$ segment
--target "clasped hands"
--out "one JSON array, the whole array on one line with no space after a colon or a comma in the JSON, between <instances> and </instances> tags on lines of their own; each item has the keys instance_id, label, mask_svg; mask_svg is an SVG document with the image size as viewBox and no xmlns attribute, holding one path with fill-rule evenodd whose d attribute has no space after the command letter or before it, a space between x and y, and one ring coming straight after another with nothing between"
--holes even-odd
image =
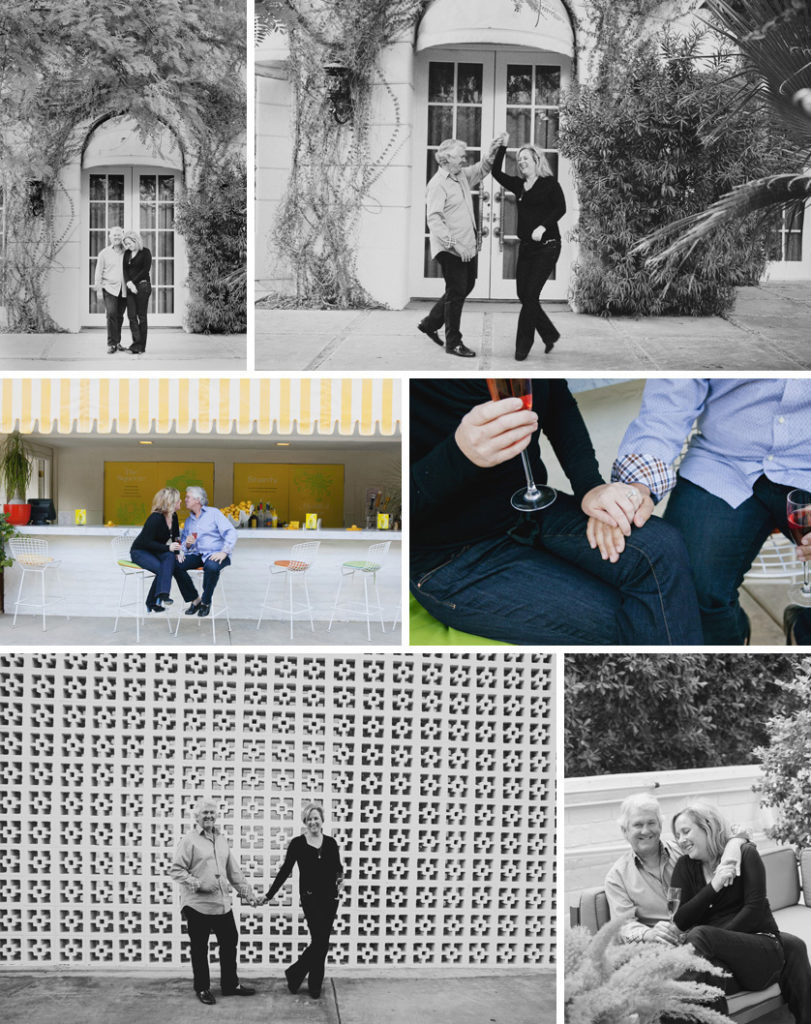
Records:
<instances>
[{"instance_id":1,"label":"clasped hands","mask_svg":"<svg viewBox=\"0 0 811 1024\"><path fill-rule=\"evenodd\" d=\"M641 527L646 523L653 511L654 505L649 490L644 484L632 483L612 483L599 485L588 492L581 501L581 509L589 518L586 531L589 544L592 549L597 548L603 558L613 563L617 561L625 546L625 538L630 536L632 526Z\"/></svg>"}]
</instances>

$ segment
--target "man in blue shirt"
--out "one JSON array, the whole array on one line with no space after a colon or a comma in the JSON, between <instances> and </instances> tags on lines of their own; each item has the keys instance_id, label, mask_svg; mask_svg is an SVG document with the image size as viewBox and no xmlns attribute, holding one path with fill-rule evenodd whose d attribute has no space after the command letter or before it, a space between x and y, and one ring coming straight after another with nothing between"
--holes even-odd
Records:
<instances>
[{"instance_id":1,"label":"man in blue shirt","mask_svg":"<svg viewBox=\"0 0 811 1024\"><path fill-rule=\"evenodd\" d=\"M207 507L207 495L203 487L191 486L186 489L185 504L190 513L186 520L180 537L181 549L178 555L178 560L186 570L203 568L203 591L186 611L186 615L198 614L201 618L209 615L212 597L222 569L231 564L229 557L237 540L236 529L219 509Z\"/></svg>"},{"instance_id":2,"label":"man in blue shirt","mask_svg":"<svg viewBox=\"0 0 811 1024\"><path fill-rule=\"evenodd\" d=\"M650 379L645 386L641 410L626 432L612 470L612 479L635 486L643 495L643 502L633 522L641 527L659 501L672 490L663 518L680 529L685 539L700 606L704 639L706 644L743 644L749 639L750 623L738 600L738 588L768 536L776 527L789 537L786 506L787 492L796 488L811 490L811 381L800 379L691 379ZM783 616L788 642L811 645L811 609L790 605ZM594 519L587 528L591 547L599 547L604 556L616 561L624 546L623 537ZM797 551L801 560L811 559L811 535L807 533ZM691 437L677 473L673 466L694 424L698 430Z\"/></svg>"}]
</instances>

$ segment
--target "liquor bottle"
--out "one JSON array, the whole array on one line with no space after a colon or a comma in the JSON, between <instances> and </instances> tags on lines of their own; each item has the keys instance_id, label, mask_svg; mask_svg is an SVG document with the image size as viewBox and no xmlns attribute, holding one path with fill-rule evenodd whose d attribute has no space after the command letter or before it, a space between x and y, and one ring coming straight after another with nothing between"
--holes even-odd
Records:
<instances>
[{"instance_id":1,"label":"liquor bottle","mask_svg":"<svg viewBox=\"0 0 811 1024\"><path fill-rule=\"evenodd\" d=\"M258 527L258 518L254 509L252 511L248 519L248 528L254 529Z\"/></svg>"}]
</instances>

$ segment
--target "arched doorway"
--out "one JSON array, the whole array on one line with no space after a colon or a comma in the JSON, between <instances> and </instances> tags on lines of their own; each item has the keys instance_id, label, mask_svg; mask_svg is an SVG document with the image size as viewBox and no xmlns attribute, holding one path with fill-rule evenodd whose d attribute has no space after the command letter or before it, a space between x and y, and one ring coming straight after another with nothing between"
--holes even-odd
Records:
<instances>
[{"instance_id":1,"label":"arched doorway","mask_svg":"<svg viewBox=\"0 0 811 1024\"><path fill-rule=\"evenodd\" d=\"M82 157L81 202L82 278L86 285L81 290L81 326L102 327L105 322L103 306L97 299L93 285L97 255L107 243L108 231L115 226L138 230L153 256L152 275L153 288L149 309L150 323L156 326L172 327L181 326L187 298L185 283L187 272L185 248L175 229L175 209L183 181L183 157L177 142L167 128L156 141L143 142L133 121L125 117L116 117L104 122L89 138Z\"/></svg>"},{"instance_id":2,"label":"arched doorway","mask_svg":"<svg viewBox=\"0 0 811 1024\"><path fill-rule=\"evenodd\" d=\"M415 64L414 182L410 289L412 296L433 297L442 293L442 280L438 265L430 258L424 201L425 186L437 167L433 154L443 138L456 137L466 141L471 162L476 162L491 139L505 129L511 132L505 171L515 174L514 149L526 142L535 142L543 148L568 200L569 212L561 227L564 237L563 251L554 276L544 288L545 298L566 298L573 243L565 241L565 231L574 221L572 214L575 196L570 166L558 153L559 104L561 91L569 86L574 48L571 25L561 4L545 3L543 18L528 10L517 16L510 0L471 0L463 6L456 0L436 0L419 26ZM517 247L515 198L488 176L473 196L481 235L478 281L472 299L514 299Z\"/></svg>"}]
</instances>

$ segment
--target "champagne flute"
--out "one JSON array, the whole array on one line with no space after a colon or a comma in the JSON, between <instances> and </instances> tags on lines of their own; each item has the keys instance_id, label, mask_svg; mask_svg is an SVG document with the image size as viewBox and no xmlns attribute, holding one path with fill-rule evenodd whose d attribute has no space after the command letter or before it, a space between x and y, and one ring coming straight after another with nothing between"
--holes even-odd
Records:
<instances>
[{"instance_id":1,"label":"champagne flute","mask_svg":"<svg viewBox=\"0 0 811 1024\"><path fill-rule=\"evenodd\" d=\"M681 893L682 891L680 887L673 887L671 886L666 888L666 900L667 908L671 923L672 923L676 912L678 911L681 901Z\"/></svg>"},{"instance_id":2,"label":"champagne flute","mask_svg":"<svg viewBox=\"0 0 811 1024\"><path fill-rule=\"evenodd\" d=\"M527 452L523 450L520 454L526 479L526 488L517 490L512 496L511 503L514 508L523 511L539 511L552 504L557 496L557 491L546 485L537 486L534 481ZM496 401L510 397L519 397L527 410L532 409L532 383L530 379L487 379L487 384L492 400Z\"/></svg>"},{"instance_id":3,"label":"champagne flute","mask_svg":"<svg viewBox=\"0 0 811 1024\"><path fill-rule=\"evenodd\" d=\"M799 545L803 536L811 531L811 491L796 489L787 493L787 510L788 526L795 543ZM794 604L811 605L811 580L809 576L809 561L803 561L803 583L789 588L789 597Z\"/></svg>"}]
</instances>

